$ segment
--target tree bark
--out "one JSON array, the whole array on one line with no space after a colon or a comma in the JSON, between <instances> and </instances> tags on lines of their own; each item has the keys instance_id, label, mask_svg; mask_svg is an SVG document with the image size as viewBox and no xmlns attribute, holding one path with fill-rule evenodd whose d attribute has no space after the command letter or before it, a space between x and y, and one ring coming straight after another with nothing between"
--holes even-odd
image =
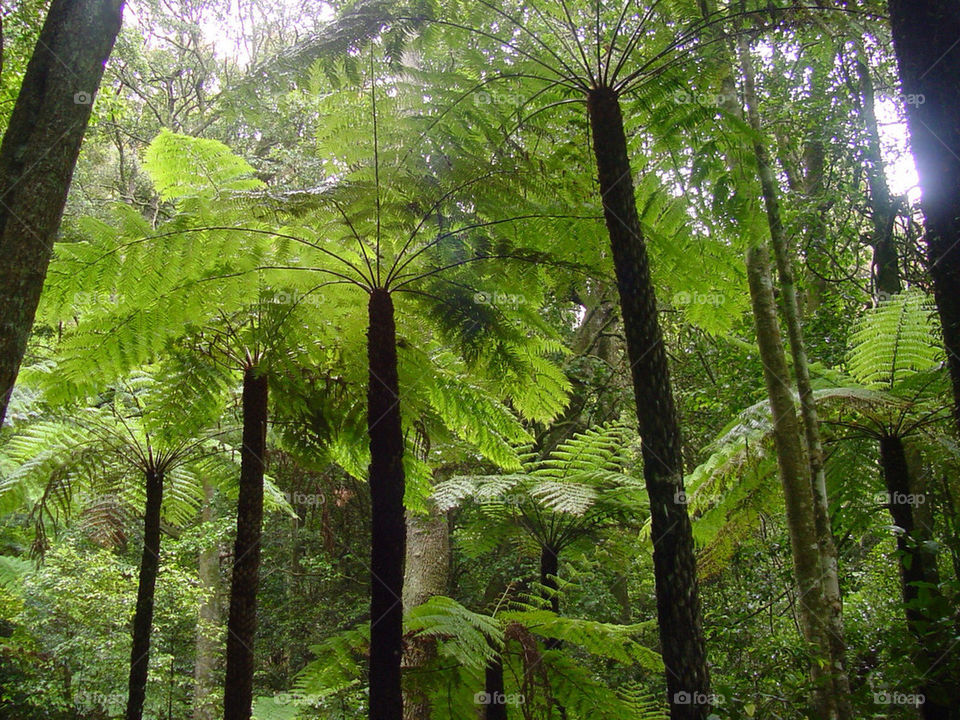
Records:
<instances>
[{"instance_id":1,"label":"tree bark","mask_svg":"<svg viewBox=\"0 0 960 720\"><path fill-rule=\"evenodd\" d=\"M219 599L219 572L218 549L214 544L201 549L198 559L198 574L201 587L206 594L199 608L196 638L196 654L194 668L194 685L193 716L194 720L213 720L216 714L215 705L210 697L215 684L214 679L218 650L214 634L220 626ZM202 525L207 526L213 519L213 508L214 486L205 478L203 485L205 500L201 513Z\"/></svg>"},{"instance_id":2,"label":"tree bark","mask_svg":"<svg viewBox=\"0 0 960 720\"><path fill-rule=\"evenodd\" d=\"M507 720L507 705L502 701L505 697L504 669L501 656L490 662L485 671L485 694L488 701L485 706L483 716L484 720Z\"/></svg>"},{"instance_id":3,"label":"tree bark","mask_svg":"<svg viewBox=\"0 0 960 720\"><path fill-rule=\"evenodd\" d=\"M392 298L387 290L375 289L370 295L368 310L369 319L368 338L369 381L368 388L368 432L370 444L371 542L371 630L369 680L370 699L369 720L402 720L401 664L402 660L403 570L405 548L404 473L402 462L404 448L401 421L395 321Z\"/></svg>"},{"instance_id":4,"label":"tree bark","mask_svg":"<svg viewBox=\"0 0 960 720\"><path fill-rule=\"evenodd\" d=\"M845 665L846 649L842 616L842 601L839 584L837 554L831 526L818 414L814 397L800 316L793 265L780 208L779 191L768 152L762 140L763 130L759 112L754 70L747 37L742 34L739 39L745 91L748 121L755 134L754 150L772 246L778 272L781 305L786 323L799 397L817 539L824 613L819 621L824 623L824 640L828 643L832 702L840 720L852 718L852 709L849 702L850 687Z\"/></svg>"},{"instance_id":5,"label":"tree bark","mask_svg":"<svg viewBox=\"0 0 960 720\"><path fill-rule=\"evenodd\" d=\"M921 717L925 720L950 720L957 717L952 700L955 694L956 679L943 678L944 671L951 665L943 658L949 651L949 638L943 638L934 625L937 619L929 617L919 604L921 586L939 586L939 578L935 557L924 546L925 534L916 525L912 501L916 498L903 442L900 437L887 435L880 439L881 466L887 491L887 505L894 523L900 530L897 535L898 555L902 594L908 628L919 644L920 650L917 664L923 679L918 691L926 699L920 706Z\"/></svg>"},{"instance_id":6,"label":"tree bark","mask_svg":"<svg viewBox=\"0 0 960 720\"><path fill-rule=\"evenodd\" d=\"M877 295L882 298L898 293L901 289L899 253L895 243L893 230L896 217L896 208L891 196L886 177L878 124L875 109L876 101L873 81L868 67L860 56L863 48L858 48L856 66L860 90L862 115L867 142L865 148L865 169L870 195L872 233L871 242L874 252L874 282Z\"/></svg>"},{"instance_id":7,"label":"tree bark","mask_svg":"<svg viewBox=\"0 0 960 720\"><path fill-rule=\"evenodd\" d=\"M955 421L960 429L960 46L956 43L960 34L960 0L888 0L893 38L901 76L903 93L915 99L907 107L912 148L922 188L922 206L926 222L927 258L942 326L954 396Z\"/></svg>"},{"instance_id":8,"label":"tree bark","mask_svg":"<svg viewBox=\"0 0 960 720\"><path fill-rule=\"evenodd\" d=\"M654 567L660 639L672 720L703 720L709 712L709 686L709 678L701 618L691 524L685 503L678 501L684 485L679 425L671 388L669 371L645 243L637 210L622 114L616 92L601 86L589 92L588 106L599 185L613 257L634 388L644 464L644 476L650 502Z\"/></svg>"},{"instance_id":9,"label":"tree bark","mask_svg":"<svg viewBox=\"0 0 960 720\"><path fill-rule=\"evenodd\" d=\"M142 716L149 665L149 657L156 581L158 572L161 539L160 524L164 476L162 471L152 468L145 471L146 497L144 521L144 544L139 571L138 590L132 635L132 649L129 675L126 720L141 720Z\"/></svg>"},{"instance_id":10,"label":"tree bark","mask_svg":"<svg viewBox=\"0 0 960 720\"><path fill-rule=\"evenodd\" d=\"M242 403L243 424L239 491L237 511L237 532L235 540L227 639L224 703L224 720L247 720L251 717L255 663L254 648L257 623L257 594L259 575L263 510L263 484L265 463L269 384L267 376L254 364L244 371Z\"/></svg>"},{"instance_id":11,"label":"tree bark","mask_svg":"<svg viewBox=\"0 0 960 720\"><path fill-rule=\"evenodd\" d=\"M449 528L446 516L431 505L426 514L412 514L407 516L407 534L403 592L403 606L409 609L422 604L434 596L446 594L448 585L450 556ZM410 640L404 650L403 671L405 684L403 714L404 720L431 720L431 707L428 694L410 686L415 675L436 658L436 645L433 638L418 637Z\"/></svg>"},{"instance_id":12,"label":"tree bark","mask_svg":"<svg viewBox=\"0 0 960 720\"><path fill-rule=\"evenodd\" d=\"M819 719L837 718L838 712L829 675L820 663L830 657L830 648L824 634L828 626L821 577L821 564L812 490L806 470L791 382L777 318L768 248L755 243L747 250L747 271L759 347L771 410L779 472L784 493L787 523L791 541L794 570L799 590L798 604L800 625L811 655L811 676L814 686L813 706Z\"/></svg>"},{"instance_id":13,"label":"tree bark","mask_svg":"<svg viewBox=\"0 0 960 720\"><path fill-rule=\"evenodd\" d=\"M100 85L105 62L112 50L121 22L123 0L53 0L27 69L0 148L0 425L2 423L30 334L79 150L90 117L92 98Z\"/></svg>"}]
</instances>

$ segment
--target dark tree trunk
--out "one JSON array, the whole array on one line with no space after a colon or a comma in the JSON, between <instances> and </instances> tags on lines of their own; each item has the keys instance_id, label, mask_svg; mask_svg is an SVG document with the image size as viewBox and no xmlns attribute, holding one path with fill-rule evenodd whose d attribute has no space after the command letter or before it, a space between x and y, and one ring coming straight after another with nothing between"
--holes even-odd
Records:
<instances>
[{"instance_id":1,"label":"dark tree trunk","mask_svg":"<svg viewBox=\"0 0 960 720\"><path fill-rule=\"evenodd\" d=\"M659 321L646 248L637 211L622 114L616 93L605 87L590 91L588 105L600 189L615 267L629 361L631 366L644 463L644 476L650 502L654 567L659 628L672 720L703 720L710 711L709 704L698 702L709 697L709 678L701 620L691 525L685 503L680 501L683 487L683 473L679 425L673 399L667 357Z\"/></svg>"},{"instance_id":2,"label":"dark tree trunk","mask_svg":"<svg viewBox=\"0 0 960 720\"><path fill-rule=\"evenodd\" d=\"M484 709L483 720L507 720L507 705L503 701L505 697L504 671L502 659L499 655L496 660L490 662L487 666L485 672L485 698L487 702Z\"/></svg>"},{"instance_id":3,"label":"dark tree trunk","mask_svg":"<svg viewBox=\"0 0 960 720\"><path fill-rule=\"evenodd\" d=\"M870 192L872 228L871 244L874 250L874 273L877 295L884 298L901 291L899 252L896 245L893 231L897 213L886 179L879 128L875 110L876 101L873 81L869 68L860 56L863 51L859 47L856 65L862 101L862 114L867 141L865 148L865 169Z\"/></svg>"},{"instance_id":4,"label":"dark tree trunk","mask_svg":"<svg viewBox=\"0 0 960 720\"><path fill-rule=\"evenodd\" d=\"M908 627L921 647L917 664L923 679L918 691L925 696L925 702L919 707L923 720L951 720L957 716L952 699L955 695L956 681L942 676L952 664L944 655L949 652L949 638L944 638L933 623L937 620L928 616L919 605L920 586L924 584L938 586L939 579L935 556L923 547L923 533L918 532L912 504L912 486L905 449L901 438L896 436L883 436L880 442L881 464L888 497L888 508L894 523L900 530L897 539L902 595Z\"/></svg>"},{"instance_id":5,"label":"dark tree trunk","mask_svg":"<svg viewBox=\"0 0 960 720\"><path fill-rule=\"evenodd\" d=\"M263 482L265 467L266 437L268 414L268 378L257 366L246 368L244 375L242 402L243 424L240 477L237 514L237 533L235 539L227 639L224 708L224 720L249 720L251 715L254 668L254 646L257 622L257 593L261 551L260 547L263 511Z\"/></svg>"},{"instance_id":6,"label":"dark tree trunk","mask_svg":"<svg viewBox=\"0 0 960 720\"><path fill-rule=\"evenodd\" d=\"M2 424L32 326L79 150L90 116L92 98L101 83L104 64L112 50L121 22L122 0L53 0L27 70L0 149L0 420Z\"/></svg>"},{"instance_id":7,"label":"dark tree trunk","mask_svg":"<svg viewBox=\"0 0 960 720\"><path fill-rule=\"evenodd\" d=\"M162 471L151 469L145 472L146 496L144 523L144 544L139 573L138 590L132 635L132 645L126 714L126 720L141 720L148 674L150 645L156 581L159 567L160 539L160 523L164 476Z\"/></svg>"},{"instance_id":8,"label":"dark tree trunk","mask_svg":"<svg viewBox=\"0 0 960 720\"><path fill-rule=\"evenodd\" d=\"M559 614L560 610L560 604L557 592L558 588L559 556L558 551L548 545L541 548L540 561L540 583L545 588L550 607L554 613ZM556 639L549 638L544 642L547 649L561 648L562 642Z\"/></svg>"},{"instance_id":9,"label":"dark tree trunk","mask_svg":"<svg viewBox=\"0 0 960 720\"><path fill-rule=\"evenodd\" d=\"M954 395L955 420L960 428L960 43L960 0L889 0L894 45L900 70L903 94L916 96L908 106L908 121L912 146L922 189L922 205L925 216L929 266L942 325Z\"/></svg>"},{"instance_id":10,"label":"dark tree trunk","mask_svg":"<svg viewBox=\"0 0 960 720\"><path fill-rule=\"evenodd\" d=\"M559 569L559 556L557 551L548 546L544 546L541 550L540 561L540 583L547 591L551 609L555 613L559 613L559 598L557 594L558 585L557 580Z\"/></svg>"},{"instance_id":11,"label":"dark tree trunk","mask_svg":"<svg viewBox=\"0 0 960 720\"><path fill-rule=\"evenodd\" d=\"M369 365L368 408L368 431L370 443L371 543L371 628L369 681L370 699L369 720L402 720L401 664L402 660L403 573L405 548L404 473L402 462L404 448L401 421L395 322L392 298L386 290L378 289L371 293L369 301L368 357Z\"/></svg>"}]
</instances>

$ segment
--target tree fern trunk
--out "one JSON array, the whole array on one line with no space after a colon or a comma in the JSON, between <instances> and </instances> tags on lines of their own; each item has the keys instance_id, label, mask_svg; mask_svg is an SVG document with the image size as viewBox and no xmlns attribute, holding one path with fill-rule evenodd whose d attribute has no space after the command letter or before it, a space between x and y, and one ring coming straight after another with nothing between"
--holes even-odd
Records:
<instances>
[{"instance_id":1,"label":"tree fern trunk","mask_svg":"<svg viewBox=\"0 0 960 720\"><path fill-rule=\"evenodd\" d=\"M501 656L493 660L486 666L484 690L486 702L483 716L483 720L507 720L508 715L505 701L504 669Z\"/></svg>"},{"instance_id":2,"label":"tree fern trunk","mask_svg":"<svg viewBox=\"0 0 960 720\"><path fill-rule=\"evenodd\" d=\"M244 370L242 405L243 422L240 477L237 512L237 532L235 540L227 639L224 708L224 720L249 720L251 715L254 669L254 646L257 622L257 593L259 576L263 506L263 482L265 467L266 439L269 385L267 376L255 365Z\"/></svg>"},{"instance_id":3,"label":"tree fern trunk","mask_svg":"<svg viewBox=\"0 0 960 720\"><path fill-rule=\"evenodd\" d=\"M960 34L960 0L888 0L894 42L904 94L916 96L916 102L908 104L908 124L922 191L922 205L926 222L927 257L942 325L954 395L955 420L960 429L960 191L960 46L956 42Z\"/></svg>"},{"instance_id":4,"label":"tree fern trunk","mask_svg":"<svg viewBox=\"0 0 960 720\"><path fill-rule=\"evenodd\" d=\"M402 462L404 447L402 434L394 309L390 294L381 288L371 292L369 303L368 355L369 367L368 404L368 431L370 443L371 543L371 628L369 677L370 689L369 720L402 720L401 662L402 658L403 570L405 546L404 473Z\"/></svg>"},{"instance_id":5,"label":"tree fern trunk","mask_svg":"<svg viewBox=\"0 0 960 720\"><path fill-rule=\"evenodd\" d=\"M774 437L780 477L784 493L787 523L790 536L794 569L799 591L798 601L800 625L811 654L811 675L814 685L814 706L816 717L825 720L838 717L832 684L820 663L830 657L830 647L823 633L828 624L821 580L822 572L813 502L813 496L800 439L798 421L791 390L792 386L778 324L770 267L768 248L756 243L747 250L747 270L758 343L774 426Z\"/></svg>"},{"instance_id":6,"label":"tree fern trunk","mask_svg":"<svg viewBox=\"0 0 960 720\"><path fill-rule=\"evenodd\" d=\"M148 674L150 645L156 581L159 567L160 539L160 523L164 476L162 471L148 469L145 473L146 495L144 522L144 544L139 571L138 590L132 635L132 645L126 714L126 720L141 720Z\"/></svg>"},{"instance_id":7,"label":"tree fern trunk","mask_svg":"<svg viewBox=\"0 0 960 720\"><path fill-rule=\"evenodd\" d=\"M32 326L79 150L90 117L91 99L100 85L105 61L109 56L121 24L122 0L53 0L29 63L0 148L0 338L0 420L2 424Z\"/></svg>"},{"instance_id":8,"label":"tree fern trunk","mask_svg":"<svg viewBox=\"0 0 960 720\"><path fill-rule=\"evenodd\" d=\"M709 678L701 620L691 525L685 504L678 501L683 487L680 433L670 383L670 377L645 244L637 211L622 115L617 94L608 88L596 88L589 93L588 107L599 179L599 188L612 249L642 441L645 480L650 503L659 630L672 720L703 720L709 712L709 704L697 702L709 698Z\"/></svg>"},{"instance_id":9,"label":"tree fern trunk","mask_svg":"<svg viewBox=\"0 0 960 720\"><path fill-rule=\"evenodd\" d=\"M754 150L773 251L778 272L781 303L787 328L800 402L800 407L812 495L812 508L817 537L823 605L819 621L825 623L824 639L827 643L832 703L840 720L847 720L853 716L849 701L850 688L845 666L846 649L842 616L842 601L839 584L837 554L831 526L818 414L814 397L799 310L793 266L780 208L779 191L768 152L762 141L763 131L759 113L754 70L747 37L742 34L739 39L743 69L748 121L755 134Z\"/></svg>"},{"instance_id":10,"label":"tree fern trunk","mask_svg":"<svg viewBox=\"0 0 960 720\"><path fill-rule=\"evenodd\" d=\"M928 616L919 605L921 586L940 584L934 557L923 546L924 536L917 531L911 499L913 486L910 480L910 473L902 438L895 436L883 436L880 442L881 465L888 496L888 508L894 523L902 531L897 536L897 541L902 594L908 627L921 648L918 667L923 679L917 691L925 696L925 702L919 707L923 720L949 720L956 717L951 700L955 697L956 679L944 683L943 672L953 664L945 661L944 655L950 651L949 638L943 638L934 623L936 619Z\"/></svg>"}]
</instances>

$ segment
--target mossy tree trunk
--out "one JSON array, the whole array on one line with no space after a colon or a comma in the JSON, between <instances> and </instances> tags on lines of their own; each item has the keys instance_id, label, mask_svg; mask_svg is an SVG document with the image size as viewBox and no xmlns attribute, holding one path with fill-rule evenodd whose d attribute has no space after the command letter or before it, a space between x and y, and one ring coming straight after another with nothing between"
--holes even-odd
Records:
<instances>
[{"instance_id":1,"label":"mossy tree trunk","mask_svg":"<svg viewBox=\"0 0 960 720\"><path fill-rule=\"evenodd\" d=\"M106 59L110 55L121 24L122 0L52 0L0 147L0 328L0 420L2 424L30 334L79 151L90 116L92 100L100 84Z\"/></svg>"},{"instance_id":2,"label":"mossy tree trunk","mask_svg":"<svg viewBox=\"0 0 960 720\"><path fill-rule=\"evenodd\" d=\"M813 496L800 438L800 430L793 398L791 381L781 338L774 296L768 248L755 242L747 251L747 270L757 337L774 427L774 436L779 472L785 500L787 525L790 534L794 571L799 591L797 602L800 625L811 656L810 669L814 687L814 709L817 717L825 720L839 717L829 672L820 664L831 656L829 644L824 636L827 627L818 536L813 504Z\"/></svg>"},{"instance_id":3,"label":"mossy tree trunk","mask_svg":"<svg viewBox=\"0 0 960 720\"><path fill-rule=\"evenodd\" d=\"M411 514L407 516L406 553L402 599L404 608L413 608L424 603L432 597L446 594L448 589L450 558L449 528L446 515L431 505L425 514ZM434 638L419 637L409 640L404 650L403 668L404 676L404 720L430 720L432 710L427 694L415 689L417 673L421 671L436 658L436 643Z\"/></svg>"},{"instance_id":4,"label":"mossy tree trunk","mask_svg":"<svg viewBox=\"0 0 960 720\"><path fill-rule=\"evenodd\" d=\"M811 379L799 309L793 264L780 208L779 189L767 148L763 142L763 129L760 117L753 64L748 39L742 34L739 39L748 121L755 135L754 150L772 247L778 273L781 304L786 325L800 403L800 409L817 539L823 604L818 622L823 623L823 634L829 669L826 679L830 683L831 709L840 720L847 720L852 717L849 680L846 672L844 632L837 555L829 514L829 502L826 485L823 452L818 414Z\"/></svg>"}]
</instances>

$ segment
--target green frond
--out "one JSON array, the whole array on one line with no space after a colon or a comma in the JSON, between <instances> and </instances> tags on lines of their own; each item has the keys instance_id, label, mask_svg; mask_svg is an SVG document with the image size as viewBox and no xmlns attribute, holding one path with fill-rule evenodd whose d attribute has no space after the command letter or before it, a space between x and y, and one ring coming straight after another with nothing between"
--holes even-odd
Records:
<instances>
[{"instance_id":1,"label":"green frond","mask_svg":"<svg viewBox=\"0 0 960 720\"><path fill-rule=\"evenodd\" d=\"M437 595L432 597L424 603L410 610L405 619L405 632L435 638L439 641L438 649L441 656L477 672L482 672L489 660L494 658L503 641L503 627L500 621L487 615L472 612L451 598Z\"/></svg>"},{"instance_id":2,"label":"green frond","mask_svg":"<svg viewBox=\"0 0 960 720\"><path fill-rule=\"evenodd\" d=\"M919 291L910 290L884 300L875 308L867 311L851 338L852 346L848 359L849 373L865 386L873 388L883 387L892 388L909 375L935 368L942 360L941 344L938 339L934 308L929 298Z\"/></svg>"},{"instance_id":3,"label":"green frond","mask_svg":"<svg viewBox=\"0 0 960 720\"><path fill-rule=\"evenodd\" d=\"M248 163L233 154L227 146L215 140L187 136L163 129L148 147L145 153L143 166L163 200L188 197L201 193L216 193L256 189L262 186L261 182L252 177L254 170Z\"/></svg>"}]
</instances>

